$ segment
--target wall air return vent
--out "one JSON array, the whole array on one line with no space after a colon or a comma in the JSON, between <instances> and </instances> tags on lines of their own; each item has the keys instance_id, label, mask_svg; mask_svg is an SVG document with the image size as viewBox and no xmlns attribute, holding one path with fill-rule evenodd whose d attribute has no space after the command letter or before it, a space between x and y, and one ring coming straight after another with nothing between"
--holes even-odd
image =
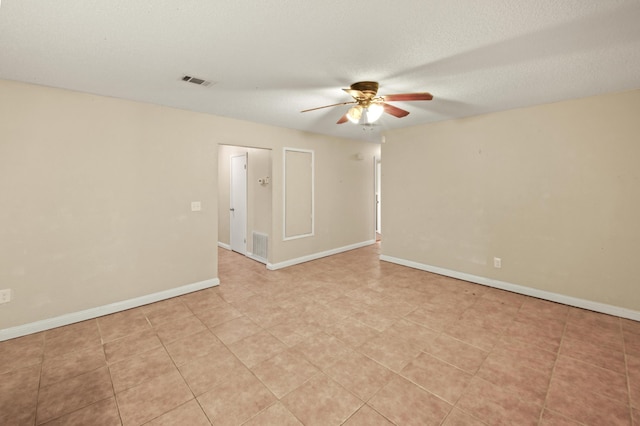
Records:
<instances>
[{"instance_id":1,"label":"wall air return vent","mask_svg":"<svg viewBox=\"0 0 640 426\"><path fill-rule=\"evenodd\" d=\"M192 83L197 85L208 86L212 84L212 82L192 76L186 75L182 77L182 81Z\"/></svg>"}]
</instances>

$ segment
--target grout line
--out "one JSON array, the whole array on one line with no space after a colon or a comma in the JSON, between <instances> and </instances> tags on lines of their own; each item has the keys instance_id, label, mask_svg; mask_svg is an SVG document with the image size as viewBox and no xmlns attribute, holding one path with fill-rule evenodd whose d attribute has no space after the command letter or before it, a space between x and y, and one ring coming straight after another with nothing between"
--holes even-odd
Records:
<instances>
[{"instance_id":1,"label":"grout line","mask_svg":"<svg viewBox=\"0 0 640 426\"><path fill-rule=\"evenodd\" d=\"M568 312L566 318L565 318L562 335L561 336L559 345L557 350L556 355L549 379L549 383L547 385L547 389L539 419L539 424L541 424L545 410L547 409L548 400L550 391L551 384L554 376L557 364L560 354L564 340L568 324ZM574 419L570 420L578 421Z\"/></svg>"}]
</instances>

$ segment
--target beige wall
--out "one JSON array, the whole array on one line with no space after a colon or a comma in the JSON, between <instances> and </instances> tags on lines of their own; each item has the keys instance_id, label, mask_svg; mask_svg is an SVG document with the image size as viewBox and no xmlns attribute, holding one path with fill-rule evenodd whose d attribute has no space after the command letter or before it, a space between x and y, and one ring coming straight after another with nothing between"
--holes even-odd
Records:
<instances>
[{"instance_id":1,"label":"beige wall","mask_svg":"<svg viewBox=\"0 0 640 426\"><path fill-rule=\"evenodd\" d=\"M215 188L217 177L217 145L212 139L216 124L209 116L156 106L0 80L0 193L3 199L0 214L0 287L13 289L13 301L0 306L0 330L217 278L216 229L217 210ZM190 212L190 201L202 201L202 212Z\"/></svg>"},{"instance_id":2,"label":"beige wall","mask_svg":"<svg viewBox=\"0 0 640 426\"><path fill-rule=\"evenodd\" d=\"M640 119L640 91L632 91L437 123L389 132L383 149L383 255L577 298L640 311L640 293L638 289L637 257L640 252ZM493 256L502 258L502 269L493 269Z\"/></svg>"}]
</instances>

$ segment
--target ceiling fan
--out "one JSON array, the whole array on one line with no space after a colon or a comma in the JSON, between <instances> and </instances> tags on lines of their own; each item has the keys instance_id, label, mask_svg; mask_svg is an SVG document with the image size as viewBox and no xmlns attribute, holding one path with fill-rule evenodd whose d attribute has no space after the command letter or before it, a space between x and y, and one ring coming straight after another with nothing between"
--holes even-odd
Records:
<instances>
[{"instance_id":1,"label":"ceiling fan","mask_svg":"<svg viewBox=\"0 0 640 426\"><path fill-rule=\"evenodd\" d=\"M337 122L338 125L349 121L355 124L370 124L378 120L384 111L385 112L398 118L406 117L410 112L386 103L396 101L416 101L420 100L425 101L432 100L433 96L426 92L377 96L379 83L370 81L365 81L352 84L349 89L342 89L354 98L354 101L345 102L308 109L300 112L307 112L330 107L355 104Z\"/></svg>"}]
</instances>

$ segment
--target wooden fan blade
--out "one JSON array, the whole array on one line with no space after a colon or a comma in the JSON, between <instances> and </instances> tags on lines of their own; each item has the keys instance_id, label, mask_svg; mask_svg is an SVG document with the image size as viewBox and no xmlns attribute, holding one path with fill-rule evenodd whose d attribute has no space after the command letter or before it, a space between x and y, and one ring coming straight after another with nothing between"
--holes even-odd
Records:
<instances>
[{"instance_id":1,"label":"wooden fan blade","mask_svg":"<svg viewBox=\"0 0 640 426\"><path fill-rule=\"evenodd\" d=\"M390 101L416 101L420 100L425 101L431 100L434 98L430 93L424 92L422 93L416 93L400 94L386 95L382 97L385 102Z\"/></svg>"},{"instance_id":2,"label":"wooden fan blade","mask_svg":"<svg viewBox=\"0 0 640 426\"><path fill-rule=\"evenodd\" d=\"M336 124L342 124L348 121L348 119L347 114L344 114L337 122Z\"/></svg>"},{"instance_id":3,"label":"wooden fan blade","mask_svg":"<svg viewBox=\"0 0 640 426\"><path fill-rule=\"evenodd\" d=\"M301 111L301 113L317 110L330 107L346 105L358 103L354 101L350 101L352 102L345 102L329 105L313 108Z\"/></svg>"},{"instance_id":4,"label":"wooden fan blade","mask_svg":"<svg viewBox=\"0 0 640 426\"><path fill-rule=\"evenodd\" d=\"M398 118L401 118L406 116L410 113L407 111L389 104L383 103L384 110L385 112Z\"/></svg>"}]
</instances>

